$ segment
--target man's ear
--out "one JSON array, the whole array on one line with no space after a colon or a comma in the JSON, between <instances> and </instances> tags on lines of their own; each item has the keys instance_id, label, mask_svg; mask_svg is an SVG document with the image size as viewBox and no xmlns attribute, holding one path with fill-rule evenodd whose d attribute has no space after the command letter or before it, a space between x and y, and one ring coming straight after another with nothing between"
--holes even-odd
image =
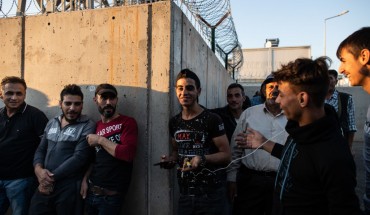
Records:
<instances>
[{"instance_id":1,"label":"man's ear","mask_svg":"<svg viewBox=\"0 0 370 215\"><path fill-rule=\"evenodd\" d=\"M299 103L301 107L306 107L308 103L309 99L309 95L305 92L300 92L298 95L298 97Z\"/></svg>"},{"instance_id":2,"label":"man's ear","mask_svg":"<svg viewBox=\"0 0 370 215\"><path fill-rule=\"evenodd\" d=\"M198 96L200 96L202 88L200 86L198 89Z\"/></svg>"},{"instance_id":3,"label":"man's ear","mask_svg":"<svg viewBox=\"0 0 370 215\"><path fill-rule=\"evenodd\" d=\"M361 49L360 56L360 62L364 65L370 65L370 50L368 49L363 49L362 51Z\"/></svg>"}]
</instances>

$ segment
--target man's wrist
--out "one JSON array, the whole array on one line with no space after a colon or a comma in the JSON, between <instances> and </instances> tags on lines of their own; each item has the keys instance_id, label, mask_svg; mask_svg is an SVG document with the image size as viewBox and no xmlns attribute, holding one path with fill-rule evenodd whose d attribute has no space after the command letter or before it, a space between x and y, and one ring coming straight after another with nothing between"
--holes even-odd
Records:
<instances>
[{"instance_id":1,"label":"man's wrist","mask_svg":"<svg viewBox=\"0 0 370 215\"><path fill-rule=\"evenodd\" d=\"M206 165L206 158L204 154L202 155L200 155L200 161L199 166L201 167L205 167Z\"/></svg>"}]
</instances>

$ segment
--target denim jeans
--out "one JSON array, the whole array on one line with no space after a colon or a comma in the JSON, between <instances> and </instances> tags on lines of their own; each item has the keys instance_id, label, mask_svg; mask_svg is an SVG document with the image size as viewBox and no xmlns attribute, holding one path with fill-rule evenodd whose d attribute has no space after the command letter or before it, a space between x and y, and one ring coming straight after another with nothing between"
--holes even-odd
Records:
<instances>
[{"instance_id":1,"label":"denim jeans","mask_svg":"<svg viewBox=\"0 0 370 215\"><path fill-rule=\"evenodd\" d=\"M202 195L193 196L191 195L180 195L179 202L178 211L178 215L225 215L225 204L227 200L226 186L222 186L222 187L214 189Z\"/></svg>"},{"instance_id":2,"label":"denim jeans","mask_svg":"<svg viewBox=\"0 0 370 215\"><path fill-rule=\"evenodd\" d=\"M364 145L363 156L365 164L365 189L365 193L363 197L364 207L366 212L370 214L370 128L369 124L365 124L364 129Z\"/></svg>"},{"instance_id":3,"label":"denim jeans","mask_svg":"<svg viewBox=\"0 0 370 215\"><path fill-rule=\"evenodd\" d=\"M5 214L8 209L9 205L11 206L13 215L27 215L31 197L36 187L35 179L33 176L28 178L9 180L0 180L0 215Z\"/></svg>"},{"instance_id":4,"label":"denim jeans","mask_svg":"<svg viewBox=\"0 0 370 215\"><path fill-rule=\"evenodd\" d=\"M86 206L88 215L108 215L106 214L113 215L119 215L123 204L123 196L122 194L111 196L95 195L89 192L87 196Z\"/></svg>"}]
</instances>

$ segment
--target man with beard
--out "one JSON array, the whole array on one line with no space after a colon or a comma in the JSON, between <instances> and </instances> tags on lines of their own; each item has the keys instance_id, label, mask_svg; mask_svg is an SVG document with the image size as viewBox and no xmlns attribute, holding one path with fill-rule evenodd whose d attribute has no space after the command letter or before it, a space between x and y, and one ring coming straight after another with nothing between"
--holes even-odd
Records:
<instances>
[{"instance_id":1,"label":"man with beard","mask_svg":"<svg viewBox=\"0 0 370 215\"><path fill-rule=\"evenodd\" d=\"M343 41L342 41L337 50L337 57L340 59L341 63L339 68L339 72L347 76L352 86L362 86L365 91L370 94L370 27L364 27L350 35ZM363 154L365 162L366 168L365 189L365 193L363 197L364 205L366 214L370 214L370 105L368 109L364 130L364 138L365 142L364 147L364 152Z\"/></svg>"},{"instance_id":2,"label":"man with beard","mask_svg":"<svg viewBox=\"0 0 370 215\"><path fill-rule=\"evenodd\" d=\"M119 114L116 110L118 100L116 88L109 84L101 84L96 88L94 100L98 108L101 118L96 125L96 134L89 134L87 137L88 143L91 147L95 147L95 160L86 173L81 188L81 195L87 199L87 215L100 214L107 214L111 215L120 214L122 204L128 190L130 183L137 143L138 130L136 121L134 118Z\"/></svg>"},{"instance_id":3,"label":"man with beard","mask_svg":"<svg viewBox=\"0 0 370 215\"><path fill-rule=\"evenodd\" d=\"M355 119L355 109L352 97L352 95L343 92L339 92L335 87L338 82L338 74L336 70L328 70L329 78L329 87L328 94L326 98L325 103L329 104L334 107L337 113L342 131L343 135L348 142L350 148L352 151L352 145L354 137L355 132L357 131Z\"/></svg>"},{"instance_id":4,"label":"man with beard","mask_svg":"<svg viewBox=\"0 0 370 215\"><path fill-rule=\"evenodd\" d=\"M234 200L233 211L234 215L244 214L257 215L267 215L271 213L273 200L273 192L275 179L280 160L271 156L270 154L262 150L254 152L250 149L238 148L234 138L231 142L232 158L233 162L228 173L229 191L230 199ZM257 130L267 137L282 143L286 140L287 134L284 129L287 121L285 116L279 106L275 101L278 95L278 85L271 74L263 81L261 91L266 99L264 103L246 109L241 115L235 130L234 135L245 132L247 127Z\"/></svg>"},{"instance_id":5,"label":"man with beard","mask_svg":"<svg viewBox=\"0 0 370 215\"><path fill-rule=\"evenodd\" d=\"M79 193L83 174L87 168L90 155L92 151L87 143L86 136L94 132L95 124L84 115L81 115L83 107L83 94L79 86L72 84L64 87L60 94L60 107L62 111L61 115L50 120L45 128L44 135L35 154L33 163L35 173L38 179L39 185L31 201L30 214L83 214L82 199Z\"/></svg>"}]
</instances>

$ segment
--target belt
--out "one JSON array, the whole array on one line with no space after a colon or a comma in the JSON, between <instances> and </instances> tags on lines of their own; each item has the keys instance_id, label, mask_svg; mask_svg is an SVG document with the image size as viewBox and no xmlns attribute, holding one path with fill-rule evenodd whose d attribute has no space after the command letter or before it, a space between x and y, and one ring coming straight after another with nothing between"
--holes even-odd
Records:
<instances>
[{"instance_id":1,"label":"belt","mask_svg":"<svg viewBox=\"0 0 370 215\"><path fill-rule=\"evenodd\" d=\"M117 191L114 191L103 188L98 186L92 185L89 186L89 190L93 195L102 196L111 196L121 194Z\"/></svg>"},{"instance_id":2,"label":"belt","mask_svg":"<svg viewBox=\"0 0 370 215\"><path fill-rule=\"evenodd\" d=\"M202 187L180 187L180 192L182 195L195 196L200 196L205 195L211 190L213 189Z\"/></svg>"},{"instance_id":3,"label":"belt","mask_svg":"<svg viewBox=\"0 0 370 215\"><path fill-rule=\"evenodd\" d=\"M245 173L246 174L251 174L260 176L269 177L276 177L276 174L278 174L274 171L261 171L250 169L246 167L243 164L242 167L241 166L240 171Z\"/></svg>"}]
</instances>

